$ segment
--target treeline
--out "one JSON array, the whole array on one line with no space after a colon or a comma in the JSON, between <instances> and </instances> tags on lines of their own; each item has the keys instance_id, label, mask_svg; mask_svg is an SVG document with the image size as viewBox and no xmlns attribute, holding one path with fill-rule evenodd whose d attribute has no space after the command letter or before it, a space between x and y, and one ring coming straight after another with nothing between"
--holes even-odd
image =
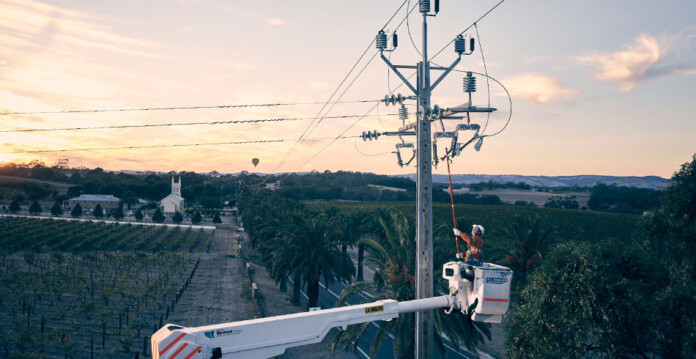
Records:
<instances>
[{"instance_id":1,"label":"treeline","mask_svg":"<svg viewBox=\"0 0 696 359\"><path fill-rule=\"evenodd\" d=\"M471 191L478 191L498 189L510 189L531 190L531 186L523 182L512 182L500 183L490 180L488 181L480 182L469 184L468 186Z\"/></svg>"},{"instance_id":2,"label":"treeline","mask_svg":"<svg viewBox=\"0 0 696 359\"><path fill-rule=\"evenodd\" d=\"M612 185L598 184L592 188L592 191L588 202L588 206L591 210L638 214L650 210L658 208L660 204L660 197L662 192L656 190Z\"/></svg>"}]
</instances>

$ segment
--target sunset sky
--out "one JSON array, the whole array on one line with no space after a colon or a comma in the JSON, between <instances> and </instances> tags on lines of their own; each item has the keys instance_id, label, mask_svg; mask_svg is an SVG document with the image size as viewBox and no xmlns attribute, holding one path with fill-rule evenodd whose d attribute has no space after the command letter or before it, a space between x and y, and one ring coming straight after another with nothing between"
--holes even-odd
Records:
<instances>
[{"instance_id":1,"label":"sunset sky","mask_svg":"<svg viewBox=\"0 0 696 359\"><path fill-rule=\"evenodd\" d=\"M395 174L416 172L414 167L398 168L394 153L395 137L383 137L373 142L343 138L324 148L337 134L357 135L366 130L396 130L402 122L392 115L397 108L380 106L364 119L327 117L366 114L375 103L336 104L298 146L292 146L322 108L321 104L247 108L17 115L11 112L31 112L276 103L325 102L403 0L317 0L295 1L153 0L144 1L28 0L0 0L0 114L0 162L40 159L49 164L66 157L72 166L100 167L111 170L207 171L236 172L243 170L263 172L345 170ZM513 116L508 128L499 135L485 139L480 153L468 148L453 164L452 173L547 175L656 175L668 177L696 152L696 2L683 0L657 1L531 1L507 0L477 24L482 43L471 56L465 56L457 69L483 72L482 48L489 74L504 84L512 94ZM484 0L441 0L441 14L429 18L429 54L434 54L499 1ZM400 83L377 55L343 96L343 101L380 99ZM304 120L259 123L37 132L12 132L7 130L267 119L271 118L310 118ZM452 73L433 93L433 104L448 108L466 102L461 73ZM278 143L88 151L38 152L34 151L248 141L285 139ZM498 132L509 116L508 100L503 90L491 82L491 106L500 110L491 117L487 133ZM398 29L399 47L390 55L393 63L414 65L419 59L404 22ZM416 10L410 16L410 31L418 48L421 43L421 16ZM473 105L487 105L485 78L479 77ZM433 61L446 66L456 58L451 44ZM406 5L385 28L391 33L406 15ZM355 71L362 69L377 50L372 46ZM473 120L483 125L486 115L477 115ZM254 169L250 159L259 158L261 163ZM434 173L446 173L446 166L439 166ZM466 36L477 36L472 27ZM457 122L447 121L449 131ZM403 86L395 92L408 94Z\"/></svg>"}]
</instances>

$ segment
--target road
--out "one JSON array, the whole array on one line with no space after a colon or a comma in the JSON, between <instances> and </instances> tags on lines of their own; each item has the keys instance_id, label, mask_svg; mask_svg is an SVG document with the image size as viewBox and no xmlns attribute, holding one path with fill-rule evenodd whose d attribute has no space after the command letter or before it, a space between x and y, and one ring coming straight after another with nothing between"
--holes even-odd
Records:
<instances>
[{"instance_id":1,"label":"road","mask_svg":"<svg viewBox=\"0 0 696 359\"><path fill-rule=\"evenodd\" d=\"M341 282L335 282L327 288L324 283L320 283L320 287L318 303L322 308L330 308L334 307L340 293L347 285ZM369 358L370 346L372 339L375 335L379 326L379 322L373 322L359 341L357 353L359 358ZM446 349L446 358L453 358L457 359L461 358L472 359L476 357L469 352L464 350L458 351L443 337ZM393 336L391 333L378 352L377 359L391 359L394 357L393 350ZM371 300L368 293L363 293L348 300L348 305L360 304L360 303ZM444 358L437 349L433 354L433 358L440 359ZM483 358L491 358L486 354L479 351L479 356ZM302 292L305 301L307 298L306 293Z\"/></svg>"}]
</instances>

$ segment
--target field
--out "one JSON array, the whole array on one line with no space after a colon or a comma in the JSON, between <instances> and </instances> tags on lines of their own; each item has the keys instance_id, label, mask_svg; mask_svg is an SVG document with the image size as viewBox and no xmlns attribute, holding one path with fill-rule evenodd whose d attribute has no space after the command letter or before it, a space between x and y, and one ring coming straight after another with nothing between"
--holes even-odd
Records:
<instances>
[{"instance_id":1,"label":"field","mask_svg":"<svg viewBox=\"0 0 696 359\"><path fill-rule=\"evenodd\" d=\"M468 189L454 189L453 192L457 194L469 193L479 195L494 195L499 197L504 202L513 204L517 201L521 201L532 202L539 206L543 206L550 197L554 196L575 196L580 207L586 207L590 196L590 192L544 192L528 190L512 189L500 189L476 191L471 191Z\"/></svg>"},{"instance_id":2,"label":"field","mask_svg":"<svg viewBox=\"0 0 696 359\"><path fill-rule=\"evenodd\" d=\"M511 248L511 242L509 237L506 233L516 216L541 216L543 228L551 231L551 241L556 243L566 241L590 241L613 238L622 242L638 240L642 236L639 224L640 216L599 212L583 210L571 210L513 206L454 205L457 218L457 227L468 232L472 224L480 224L485 227L484 246L488 258L498 258ZM435 228L435 238L451 238L452 216L450 204L442 203L433 203L433 224ZM407 214L415 214L415 203L411 202L371 203L340 202L331 204L343 209L374 209L382 207L398 209Z\"/></svg>"},{"instance_id":3,"label":"field","mask_svg":"<svg viewBox=\"0 0 696 359\"><path fill-rule=\"evenodd\" d=\"M173 318L168 318L176 311L182 324L188 318L221 321L220 317L200 312L199 306L211 297L211 286L216 289L221 278L215 277L213 282L206 281L216 267L221 271L219 259L227 254L207 254L216 243L216 231L192 230L188 228L57 220L16 217L2 217L0 221L0 333L0 358L132 358L149 352L149 338L151 333ZM228 275L227 287L214 293L226 296L239 291L240 275ZM239 313L219 312L228 319L241 319ZM222 267L236 268L237 263L223 260ZM204 273L195 276L200 264Z\"/></svg>"}]
</instances>

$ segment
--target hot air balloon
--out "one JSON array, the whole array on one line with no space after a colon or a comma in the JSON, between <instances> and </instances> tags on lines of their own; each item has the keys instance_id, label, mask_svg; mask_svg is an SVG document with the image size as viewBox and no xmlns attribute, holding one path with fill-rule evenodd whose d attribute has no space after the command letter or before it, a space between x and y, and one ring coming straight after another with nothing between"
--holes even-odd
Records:
<instances>
[{"instance_id":1,"label":"hot air balloon","mask_svg":"<svg viewBox=\"0 0 696 359\"><path fill-rule=\"evenodd\" d=\"M252 160L252 164L256 167L260 161L259 160L258 158L253 158Z\"/></svg>"}]
</instances>

